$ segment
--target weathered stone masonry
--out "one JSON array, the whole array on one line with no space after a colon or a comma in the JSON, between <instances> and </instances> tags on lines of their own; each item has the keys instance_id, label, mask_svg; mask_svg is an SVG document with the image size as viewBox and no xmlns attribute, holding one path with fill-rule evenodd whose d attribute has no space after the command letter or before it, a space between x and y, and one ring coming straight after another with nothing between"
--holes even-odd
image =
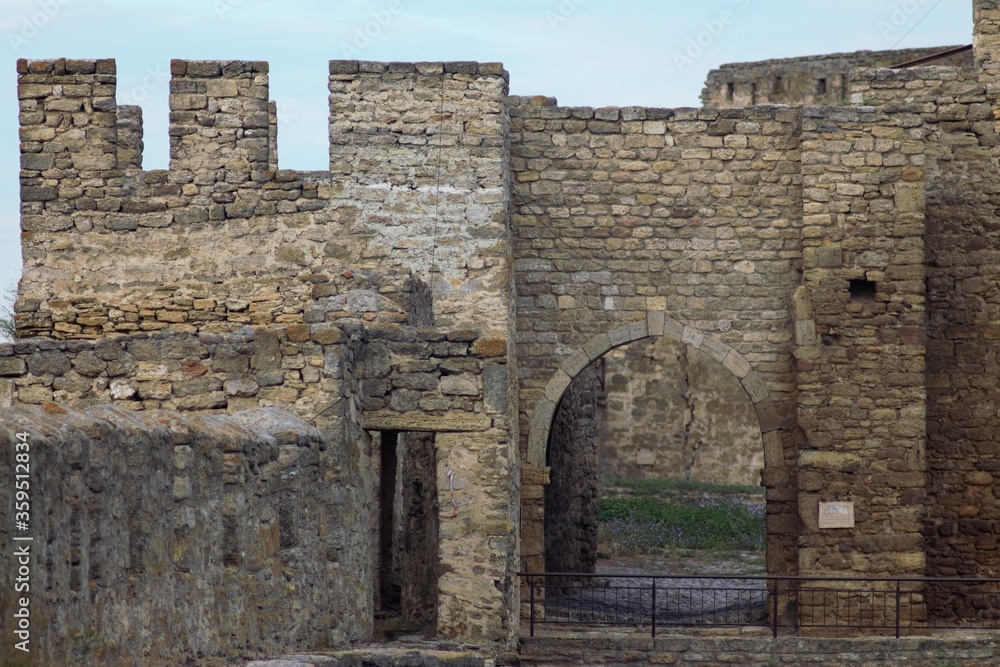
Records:
<instances>
[{"instance_id":1,"label":"weathered stone masonry","mask_svg":"<svg viewBox=\"0 0 1000 667\"><path fill-rule=\"evenodd\" d=\"M89 425L127 447L128 433L161 431L154 423L189 424L150 448L128 483L186 460L168 457L222 423L203 415L281 406L292 413L316 463L301 480L329 497L325 519L240 512L159 534L204 553L205 578L190 577L183 547L157 563L180 583L174 599L217 615L252 603L212 596L262 562L289 579L319 567L345 616L334 616L328 599L262 587L310 623L291 633L281 619L244 613L225 639L191 628L137 622L120 630L120 645L169 665L198 650L207 659L346 643L372 634L376 588L390 590L372 536L397 535L416 563L433 561L435 552L408 519L438 508L436 593L396 583L417 621L434 620L438 635L496 649L512 646L518 627L518 569L544 569L547 521L576 546L561 567L584 567L592 558L590 496L558 475L594 467L589 366L617 347L664 339L706 355L731 373L753 406L766 486L769 572L824 575L995 574L997 561L995 482L996 388L996 55L1000 50L1000 14L994 1L978 1L975 66L854 71L850 107L682 109L560 107L549 98L508 97L506 74L497 64L331 62L331 170L308 173L278 170L275 106L268 100L266 62L173 62L170 170L141 171L141 119L136 109L116 107L114 61L19 61L24 272L17 308L18 343L0 348L0 372L17 411L80 443ZM53 542L53 562L39 567L59 585L40 602L56 607L70 600L94 629L147 612L121 596L144 581L119 582L90 565L107 556L122 573L130 537L102 536L94 556L73 556L74 545L97 545L105 512L126 512L140 535L146 506L209 508L227 489L159 483L131 509L89 487L88 521ZM399 477L375 481L373 432L405 449L395 463L414 472L403 518L376 525ZM853 501L858 525L852 530L818 528L818 502ZM241 536L279 526L276 549L236 553ZM73 627L54 624L44 650L65 656ZM72 516L72 502L46 495L50 516ZM53 456L51 475L74 480L73 461ZM221 452L205 444L204 465L237 465ZM165 631L186 633L176 647L156 643ZM213 552L207 540L219 531L235 536ZM934 614L979 614L979 610L937 609ZM243 478L254 489L266 467ZM559 488L573 488L578 499L567 504Z\"/></svg>"},{"instance_id":2,"label":"weathered stone masonry","mask_svg":"<svg viewBox=\"0 0 1000 667\"><path fill-rule=\"evenodd\" d=\"M518 352L521 383L522 455L527 465L542 465L549 420L561 393L580 369L613 347L652 335L669 337L702 348L743 380L753 368L751 394L770 444L768 466L789 471L794 463L794 384L790 354L791 330L788 295L799 285L801 205L798 111L765 107L725 111L566 108L549 105L548 101L521 99L512 107L515 247L518 299ZM795 570L795 493L786 476L776 474L769 495L770 566L775 571ZM541 549L522 540L522 555L528 568ZM522 511L522 530L527 529L537 512L526 499ZM783 423L788 430L783 441L776 433Z\"/></svg>"},{"instance_id":3,"label":"weathered stone masonry","mask_svg":"<svg viewBox=\"0 0 1000 667\"><path fill-rule=\"evenodd\" d=\"M329 637L268 645L251 637L205 650L215 655L334 645L371 635L374 578L370 539L374 491L367 431L434 433L436 487L420 500L424 507L451 507L451 481L458 513L442 520L436 556L441 572L433 598L440 635L503 645L514 637L517 592L516 421L505 416L515 402L514 373L507 372L511 278L507 220L506 75L500 66L462 63L412 64L331 63L331 171L315 173L276 171L275 108L268 103L266 62L173 62L170 171L139 171L141 125L135 109L115 110L113 61L19 62L22 117L24 234L27 265L17 320L21 335L101 339L95 342L36 340L7 348L3 367L15 403L120 404L131 409L231 411L257 405L283 405L320 428L332 472L323 482L339 492L344 507L322 511L337 520L343 569L329 593L350 622L331 619ZM144 640L131 639L166 664L174 658ZM165 628L151 625L149 634L166 635ZM303 600L305 613L324 614Z\"/></svg>"}]
</instances>

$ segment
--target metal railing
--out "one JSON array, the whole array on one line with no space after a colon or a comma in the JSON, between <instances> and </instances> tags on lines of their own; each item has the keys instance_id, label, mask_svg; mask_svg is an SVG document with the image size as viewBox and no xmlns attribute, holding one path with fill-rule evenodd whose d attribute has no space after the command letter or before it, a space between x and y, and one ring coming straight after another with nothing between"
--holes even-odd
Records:
<instances>
[{"instance_id":1,"label":"metal railing","mask_svg":"<svg viewBox=\"0 0 1000 667\"><path fill-rule=\"evenodd\" d=\"M715 628L755 626L769 628L775 638L781 629L796 631L805 628L845 630L873 634L923 634L930 630L953 629L1000 629L1000 579L930 578L836 578L787 576L587 575L582 574L520 573L529 589L527 595L529 631L533 638L536 625L649 627L653 638L662 627Z\"/></svg>"}]
</instances>

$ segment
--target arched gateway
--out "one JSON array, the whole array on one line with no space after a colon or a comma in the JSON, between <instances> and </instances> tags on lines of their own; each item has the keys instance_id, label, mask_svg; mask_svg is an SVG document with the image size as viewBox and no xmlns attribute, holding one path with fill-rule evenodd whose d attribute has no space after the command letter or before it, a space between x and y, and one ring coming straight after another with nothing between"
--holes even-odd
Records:
<instances>
[{"instance_id":1,"label":"arched gateway","mask_svg":"<svg viewBox=\"0 0 1000 667\"><path fill-rule=\"evenodd\" d=\"M763 442L765 470L770 470L769 478L787 478L787 472L777 475L773 472L784 469L784 458L780 434L781 422L764 380L744 356L718 338L668 317L661 311L651 311L644 318L594 337L565 359L546 385L544 395L536 401L530 423L527 454L523 462L522 491L522 520L521 543L522 554L542 554L544 550L544 495L537 486L547 481L546 454L555 415L561 399L573 381L587 366L615 348L640 340L662 337L698 349L722 364L739 382L754 405ZM523 559L527 571L543 571L544 557ZM777 540L769 540L768 544L779 544L780 535Z\"/></svg>"}]
</instances>

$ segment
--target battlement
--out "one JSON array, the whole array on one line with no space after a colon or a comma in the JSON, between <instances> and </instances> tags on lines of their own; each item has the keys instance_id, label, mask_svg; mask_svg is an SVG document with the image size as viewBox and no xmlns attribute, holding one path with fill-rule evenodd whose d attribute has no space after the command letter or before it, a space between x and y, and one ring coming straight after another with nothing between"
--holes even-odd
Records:
<instances>
[{"instance_id":1,"label":"battlement","mask_svg":"<svg viewBox=\"0 0 1000 667\"><path fill-rule=\"evenodd\" d=\"M245 324L302 323L312 305L315 277L332 269L405 275L411 273L434 289L437 322L476 325L482 313L505 307L475 292L485 282L499 300L511 288L506 267L508 76L500 64L467 62L389 63L333 60L330 64L330 170L311 172L278 169L277 105L269 99L268 63L259 61L171 61L169 170L142 170L143 125L140 107L117 105L115 60L19 60L21 185L24 274L17 310L20 335L82 337L163 329L225 331ZM462 245L470 238L477 239L471 251Z\"/></svg>"},{"instance_id":2,"label":"battlement","mask_svg":"<svg viewBox=\"0 0 1000 667\"><path fill-rule=\"evenodd\" d=\"M479 140L458 141L457 137L467 134L480 137L501 134L499 96L492 96L492 115L481 108L462 113L457 103L475 100L480 81L491 81L505 90L510 77L500 63L466 62L382 63L353 61L330 61L331 145L331 170L346 173L345 156L353 153L344 146L358 145L360 135L381 135L394 138L386 143L413 145L477 145ZM18 61L18 93L21 104L22 154L41 153L69 158L60 168L71 167L78 173L141 168L142 110L116 104L116 66L114 60L23 60ZM261 61L198 61L176 60L171 62L170 101L170 171L206 172L213 170L240 172L273 171L277 169L277 106L269 98L268 63ZM26 170L49 166L50 160L27 160ZM114 160L117 145L125 151Z\"/></svg>"}]
</instances>

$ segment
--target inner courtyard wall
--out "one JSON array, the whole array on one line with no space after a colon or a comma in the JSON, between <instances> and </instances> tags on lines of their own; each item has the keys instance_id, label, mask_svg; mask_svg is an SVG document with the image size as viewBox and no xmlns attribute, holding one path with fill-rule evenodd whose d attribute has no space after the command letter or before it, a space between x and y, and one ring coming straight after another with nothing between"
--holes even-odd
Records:
<instances>
[{"instance_id":1,"label":"inner courtyard wall","mask_svg":"<svg viewBox=\"0 0 1000 667\"><path fill-rule=\"evenodd\" d=\"M614 350L603 358L603 418L599 420L598 447L598 468L601 479L678 479L723 484L760 486L764 461L761 433L753 403L731 371L710 356L685 344L662 338L641 345L635 344Z\"/></svg>"},{"instance_id":2,"label":"inner courtyard wall","mask_svg":"<svg viewBox=\"0 0 1000 667\"><path fill-rule=\"evenodd\" d=\"M2 463L13 472L16 451L29 454L31 472L31 542L13 542L24 530L15 530L13 512L3 512L0 536L31 554L30 583L31 654L38 665L188 665L193 655L216 662L334 645L366 636L364 563L356 560L347 518L356 512L355 498L332 479L331 455L345 446L344 440L324 439L318 430L282 408L246 410L223 416L153 410L140 413L116 406L96 406L82 412L50 404L4 410L0 418L5 428ZM5 624L0 659L9 665L23 662L10 624ZM2 606L13 615L14 569L7 568ZM17 561L5 545L3 555ZM3 484L13 493L13 482Z\"/></svg>"}]
</instances>

